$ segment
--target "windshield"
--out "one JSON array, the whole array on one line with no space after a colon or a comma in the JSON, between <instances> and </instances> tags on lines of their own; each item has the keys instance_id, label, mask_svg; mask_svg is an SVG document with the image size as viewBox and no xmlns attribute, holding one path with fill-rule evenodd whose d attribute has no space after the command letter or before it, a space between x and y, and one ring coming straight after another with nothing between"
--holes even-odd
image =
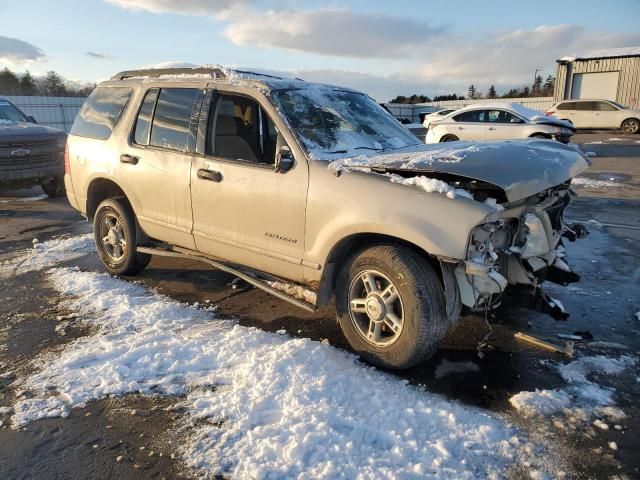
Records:
<instances>
[{"instance_id":1,"label":"windshield","mask_svg":"<svg viewBox=\"0 0 640 480\"><path fill-rule=\"evenodd\" d=\"M4 121L7 122L27 122L28 120L24 114L9 102L4 100L0 100L0 122Z\"/></svg>"},{"instance_id":2,"label":"windshield","mask_svg":"<svg viewBox=\"0 0 640 480\"><path fill-rule=\"evenodd\" d=\"M305 88L299 89L275 90L271 92L271 99L275 106L285 117L310 157L316 159L331 159L345 154L358 155L373 151L391 150L418 144L419 140L390 114L369 97L361 93L323 88Z\"/></svg>"}]
</instances>

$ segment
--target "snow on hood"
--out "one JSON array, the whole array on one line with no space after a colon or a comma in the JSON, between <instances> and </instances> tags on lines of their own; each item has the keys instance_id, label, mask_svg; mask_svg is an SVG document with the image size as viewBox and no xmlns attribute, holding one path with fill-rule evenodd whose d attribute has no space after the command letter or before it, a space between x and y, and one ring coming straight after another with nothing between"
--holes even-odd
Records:
<instances>
[{"instance_id":1,"label":"snow on hood","mask_svg":"<svg viewBox=\"0 0 640 480\"><path fill-rule=\"evenodd\" d=\"M513 202L558 185L574 177L588 168L590 162L580 151L572 147L550 140L533 139L529 140L476 143L454 142L443 144L424 144L393 151L339 159L330 163L328 167L333 172L355 169L373 169L388 172L413 172L425 174L433 173L444 174L490 183L504 190L508 201Z\"/></svg>"}]
</instances>

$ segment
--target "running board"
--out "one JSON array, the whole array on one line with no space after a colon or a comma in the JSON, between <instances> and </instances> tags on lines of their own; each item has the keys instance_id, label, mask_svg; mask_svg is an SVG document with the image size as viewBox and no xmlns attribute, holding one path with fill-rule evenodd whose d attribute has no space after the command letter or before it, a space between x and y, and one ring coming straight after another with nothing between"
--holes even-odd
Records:
<instances>
[{"instance_id":1,"label":"running board","mask_svg":"<svg viewBox=\"0 0 640 480\"><path fill-rule=\"evenodd\" d=\"M217 269L236 276L257 288L278 298L310 312L315 312L317 308L315 305L296 298L270 286L263 281L252 276L246 273L217 261L202 256L162 249L160 248L137 246L137 252L146 254L187 259L196 260L210 265Z\"/></svg>"}]
</instances>

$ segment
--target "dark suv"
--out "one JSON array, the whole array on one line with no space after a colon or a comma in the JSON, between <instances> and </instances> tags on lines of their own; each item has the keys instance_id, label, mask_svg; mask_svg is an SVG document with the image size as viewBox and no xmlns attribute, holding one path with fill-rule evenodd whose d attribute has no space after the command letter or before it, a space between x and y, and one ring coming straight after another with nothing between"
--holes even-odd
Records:
<instances>
[{"instance_id":1,"label":"dark suv","mask_svg":"<svg viewBox=\"0 0 640 480\"><path fill-rule=\"evenodd\" d=\"M24 187L39 184L47 195L54 197L65 196L64 179L64 152L67 136L63 131L45 126L37 125L35 119L27 116L8 100L0 98L0 187Z\"/></svg>"}]
</instances>

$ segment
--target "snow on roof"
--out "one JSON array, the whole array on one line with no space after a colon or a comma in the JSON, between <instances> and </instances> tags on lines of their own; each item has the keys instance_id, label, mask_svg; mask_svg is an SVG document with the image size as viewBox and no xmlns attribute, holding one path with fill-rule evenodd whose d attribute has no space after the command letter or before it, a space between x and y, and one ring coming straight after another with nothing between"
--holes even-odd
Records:
<instances>
[{"instance_id":1,"label":"snow on roof","mask_svg":"<svg viewBox=\"0 0 640 480\"><path fill-rule=\"evenodd\" d=\"M561 62L572 62L576 60L582 60L602 58L610 58L632 56L640 56L640 46L635 47L624 47L618 48L598 49L580 52L564 57L556 61Z\"/></svg>"}]
</instances>

